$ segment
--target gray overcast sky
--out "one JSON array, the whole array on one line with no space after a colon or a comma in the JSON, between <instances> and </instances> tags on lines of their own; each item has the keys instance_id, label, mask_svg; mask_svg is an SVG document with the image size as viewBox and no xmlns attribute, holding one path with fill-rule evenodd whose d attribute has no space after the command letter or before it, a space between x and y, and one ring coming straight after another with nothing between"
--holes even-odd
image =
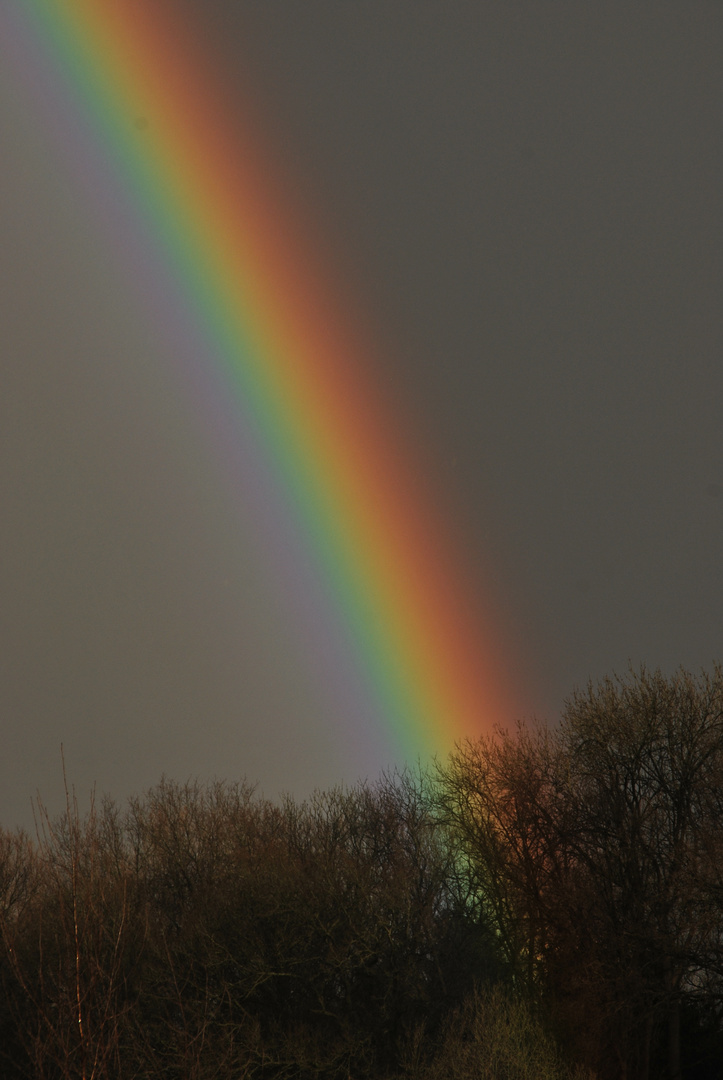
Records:
<instances>
[{"instance_id":1,"label":"gray overcast sky","mask_svg":"<svg viewBox=\"0 0 723 1080\"><path fill-rule=\"evenodd\" d=\"M553 720L571 687L628 665L709 667L723 655L723 423L722 309L723 7L717 0L637 3L382 0L360 3L178 0L179 17L194 22L232 86L252 86L257 110L269 119L275 150L302 198L323 211L323 232L356 302L387 344L383 392L400 400L434 468L459 533L487 566L525 664L518 677L531 712ZM72 781L123 797L168 776L247 776L271 795L371 775L386 763L369 742L358 748L341 722L324 709L278 592L260 565L242 515L194 424L198 422L148 317L131 300L132 290L68 168L18 83L0 69L0 506L2 534L0 573L0 822L26 822L36 788L57 807L62 740Z\"/></svg>"}]
</instances>

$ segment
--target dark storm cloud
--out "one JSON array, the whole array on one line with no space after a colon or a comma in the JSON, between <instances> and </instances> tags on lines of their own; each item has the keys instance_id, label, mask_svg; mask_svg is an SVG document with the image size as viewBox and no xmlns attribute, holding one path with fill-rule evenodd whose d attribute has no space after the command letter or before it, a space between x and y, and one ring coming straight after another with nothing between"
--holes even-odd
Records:
<instances>
[{"instance_id":1,"label":"dark storm cloud","mask_svg":"<svg viewBox=\"0 0 723 1080\"><path fill-rule=\"evenodd\" d=\"M506 633L528 661L518 674L531 710L553 717L572 685L639 661L664 667L709 665L721 655L723 488L721 313L722 7L713 3L364 3L280 4L187 0L179 7L217 58L231 91L252 95L297 197L311 204L354 302L387 344L380 388L407 416L449 513L507 616ZM161 772L259 776L270 792L354 778L355 761L331 745L274 588L258 571L211 461L196 457L199 436L149 327L129 307L119 273L32 113L7 77L0 85L3 390L0 421L3 535L2 818L27 821L27 795L56 782L62 737L77 781L124 793L152 783ZM152 138L152 124L137 116L138 137Z\"/></svg>"}]
</instances>

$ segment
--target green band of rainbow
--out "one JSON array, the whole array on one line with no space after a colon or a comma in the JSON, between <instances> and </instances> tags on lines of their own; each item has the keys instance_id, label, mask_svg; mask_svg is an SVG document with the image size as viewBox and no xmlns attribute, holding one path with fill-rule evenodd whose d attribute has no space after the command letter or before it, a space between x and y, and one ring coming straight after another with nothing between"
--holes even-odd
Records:
<instances>
[{"instance_id":1,"label":"green band of rainbow","mask_svg":"<svg viewBox=\"0 0 723 1080\"><path fill-rule=\"evenodd\" d=\"M264 154L246 119L228 113L220 86L167 0L26 0L20 6L38 38L43 40L146 229L149 243L160 250L230 398L252 429L298 527L298 541L311 552L325 589L345 625L357 665L393 742L407 754L443 753L455 740L510 718L508 680L490 616L485 622L467 609L462 580L440 522L421 507L419 479L406 461L395 419L386 415L366 383L369 366L356 336L342 323L319 265L311 265L310 247L264 166Z\"/></svg>"}]
</instances>

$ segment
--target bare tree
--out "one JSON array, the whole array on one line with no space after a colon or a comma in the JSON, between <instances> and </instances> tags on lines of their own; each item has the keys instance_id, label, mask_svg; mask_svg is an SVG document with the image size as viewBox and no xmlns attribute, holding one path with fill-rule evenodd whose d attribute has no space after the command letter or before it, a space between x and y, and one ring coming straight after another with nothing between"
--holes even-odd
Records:
<instances>
[{"instance_id":1,"label":"bare tree","mask_svg":"<svg viewBox=\"0 0 723 1080\"><path fill-rule=\"evenodd\" d=\"M696 677L682 670L667 678L659 672L630 672L626 679L608 679L572 696L566 706L559 738L570 763L569 799L577 820L574 851L594 883L596 931L604 945L600 960L612 986L616 972L630 1012L642 1020L644 1032L640 1057L640 1075L647 1076L651 1034L664 1017L668 1034L667 1070L671 1080L680 1078L680 1003L701 995L708 980L710 961L720 949L719 913L715 904L715 886L720 874L720 780L723 763L723 675L718 667L713 674Z\"/></svg>"},{"instance_id":2,"label":"bare tree","mask_svg":"<svg viewBox=\"0 0 723 1080\"><path fill-rule=\"evenodd\" d=\"M669 678L643 669L572 694L559 729L525 728L461 746L439 773L438 807L454 835L480 910L495 922L517 985L556 1013L559 1022L574 1015L578 1047L612 1076L648 1078L662 1027L667 1030L666 1071L670 1080L681 1077L680 1017L682 1005L709 999L714 985L720 985L721 781L723 766L723 678L720 669L698 678L682 670Z\"/></svg>"},{"instance_id":3,"label":"bare tree","mask_svg":"<svg viewBox=\"0 0 723 1080\"><path fill-rule=\"evenodd\" d=\"M26 867L37 877L31 896L14 915L3 912L2 925L6 967L11 977L7 1001L18 1038L23 1045L34 1074L93 1080L111 1075L117 1066L122 1018L125 1011L127 946L129 930L128 870L106 843L117 830L111 803L99 814L93 800L87 818L81 820L75 795L66 788L66 813L53 822L39 803L38 843L34 852L24 851Z\"/></svg>"}]
</instances>

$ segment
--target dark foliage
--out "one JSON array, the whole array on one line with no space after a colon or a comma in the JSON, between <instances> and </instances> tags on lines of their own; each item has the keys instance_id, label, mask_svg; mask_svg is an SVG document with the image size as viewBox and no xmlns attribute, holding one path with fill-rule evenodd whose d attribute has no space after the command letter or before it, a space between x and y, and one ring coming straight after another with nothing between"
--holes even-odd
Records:
<instances>
[{"instance_id":1,"label":"dark foliage","mask_svg":"<svg viewBox=\"0 0 723 1080\"><path fill-rule=\"evenodd\" d=\"M554 1080L575 1076L639 1080L720 1080L723 1076L723 833L723 681L718 670L711 678L635 673L572 696L559 730L525 729L464 745L431 775L393 775L374 785L321 792L305 803L270 804L245 784L183 785L165 781L122 811L108 800L81 819L70 792L65 815L52 822L41 812L37 840L0 831L0 1075L8 1080L265 1078Z\"/></svg>"},{"instance_id":2,"label":"dark foliage","mask_svg":"<svg viewBox=\"0 0 723 1080\"><path fill-rule=\"evenodd\" d=\"M431 816L422 784L398 775L375 786L320 794L305 804L271 805L244 785L182 786L164 781L121 815L110 802L81 821L71 800L62 820L45 823L35 846L21 837L3 836L4 891L2 976L3 1076L82 1077L307 1077L390 1076L400 1073L413 1045L420 1063L419 1031L424 1030L424 1054L430 1054L450 1012L480 983L498 972L492 935L465 923L441 827Z\"/></svg>"}]
</instances>

